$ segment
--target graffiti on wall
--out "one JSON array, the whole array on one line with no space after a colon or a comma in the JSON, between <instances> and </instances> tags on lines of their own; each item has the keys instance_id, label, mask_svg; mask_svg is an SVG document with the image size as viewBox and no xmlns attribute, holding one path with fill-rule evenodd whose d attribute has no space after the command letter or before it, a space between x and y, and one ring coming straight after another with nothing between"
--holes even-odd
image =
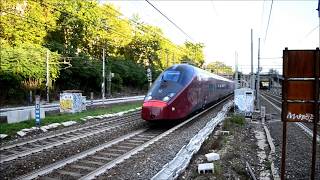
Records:
<instances>
[{"instance_id":1,"label":"graffiti on wall","mask_svg":"<svg viewBox=\"0 0 320 180\"><path fill-rule=\"evenodd\" d=\"M73 105L72 107L73 103L73 99L71 94L67 93L61 93L60 96L60 112L68 112L72 111Z\"/></svg>"},{"instance_id":2,"label":"graffiti on wall","mask_svg":"<svg viewBox=\"0 0 320 180\"><path fill-rule=\"evenodd\" d=\"M80 112L83 110L86 110L86 100L84 96L82 96L82 93L61 93L60 96L60 112L69 112L73 113Z\"/></svg>"}]
</instances>

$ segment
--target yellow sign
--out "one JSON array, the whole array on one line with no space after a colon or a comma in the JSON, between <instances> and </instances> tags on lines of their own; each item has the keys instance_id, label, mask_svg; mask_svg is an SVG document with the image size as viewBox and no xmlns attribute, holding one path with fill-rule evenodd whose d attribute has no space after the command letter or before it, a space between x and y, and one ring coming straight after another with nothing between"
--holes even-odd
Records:
<instances>
[{"instance_id":1,"label":"yellow sign","mask_svg":"<svg viewBox=\"0 0 320 180\"><path fill-rule=\"evenodd\" d=\"M71 110L72 108L72 100L70 99L64 99L60 100L60 108L63 110Z\"/></svg>"}]
</instances>

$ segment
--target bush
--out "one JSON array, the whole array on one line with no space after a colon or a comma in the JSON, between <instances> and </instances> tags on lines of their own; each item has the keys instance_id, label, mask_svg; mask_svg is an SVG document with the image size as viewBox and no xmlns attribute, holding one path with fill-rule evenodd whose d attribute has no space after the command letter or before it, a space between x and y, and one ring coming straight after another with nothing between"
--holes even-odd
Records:
<instances>
[{"instance_id":1,"label":"bush","mask_svg":"<svg viewBox=\"0 0 320 180\"><path fill-rule=\"evenodd\" d=\"M241 126L245 124L245 120L244 116L236 114L234 114L230 117L230 121L233 123Z\"/></svg>"}]
</instances>

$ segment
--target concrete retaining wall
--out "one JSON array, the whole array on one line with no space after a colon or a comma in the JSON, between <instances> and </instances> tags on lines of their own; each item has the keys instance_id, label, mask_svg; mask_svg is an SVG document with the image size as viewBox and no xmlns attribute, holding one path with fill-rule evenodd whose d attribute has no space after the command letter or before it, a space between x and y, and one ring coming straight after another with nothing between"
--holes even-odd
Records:
<instances>
[{"instance_id":1,"label":"concrete retaining wall","mask_svg":"<svg viewBox=\"0 0 320 180\"><path fill-rule=\"evenodd\" d=\"M28 120L31 119L35 119L35 109L25 109L27 110L23 110L9 111L2 114L6 114L7 118L7 122L10 124L11 123L15 123ZM45 111L42 109L41 108L40 115L41 119L44 118L45 118Z\"/></svg>"}]
</instances>

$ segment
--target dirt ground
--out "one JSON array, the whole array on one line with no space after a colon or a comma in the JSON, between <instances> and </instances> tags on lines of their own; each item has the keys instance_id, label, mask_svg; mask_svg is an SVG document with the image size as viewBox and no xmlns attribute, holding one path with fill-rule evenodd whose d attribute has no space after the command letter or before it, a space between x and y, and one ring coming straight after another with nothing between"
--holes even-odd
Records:
<instances>
[{"instance_id":1,"label":"dirt ground","mask_svg":"<svg viewBox=\"0 0 320 180\"><path fill-rule=\"evenodd\" d=\"M243 116L241 119L227 118L209 137L204 143L199 151L192 159L189 165L183 174L179 176L179 180L190 179L195 179L199 180L210 179L250 179L248 171L246 168L246 162L248 162L257 179L269 179L270 175L266 173L270 167L270 164L266 157L261 156L261 151L268 152L268 146L262 147L262 150L258 145L257 134L261 134L264 135L262 125L258 122L251 122L251 120L245 120ZM214 151L220 155L220 160L214 161L214 173L198 174L198 163L208 163L205 154L209 153ZM229 135L219 133L220 130L229 131Z\"/></svg>"}]
</instances>

